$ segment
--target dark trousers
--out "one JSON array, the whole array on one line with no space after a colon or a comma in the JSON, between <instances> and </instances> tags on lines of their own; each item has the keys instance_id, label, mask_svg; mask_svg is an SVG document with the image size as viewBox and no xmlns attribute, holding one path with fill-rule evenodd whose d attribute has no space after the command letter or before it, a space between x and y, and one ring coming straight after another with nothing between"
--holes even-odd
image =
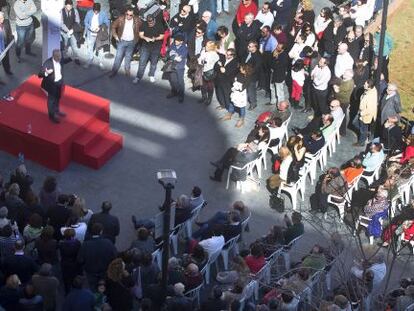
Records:
<instances>
[{"instance_id":1,"label":"dark trousers","mask_svg":"<svg viewBox=\"0 0 414 311\"><path fill-rule=\"evenodd\" d=\"M235 148L233 147L228 149L217 163L218 165L214 174L214 175L216 179L221 179L224 171L227 168L232 164L235 158L239 151Z\"/></svg>"},{"instance_id":2,"label":"dark trousers","mask_svg":"<svg viewBox=\"0 0 414 311\"><path fill-rule=\"evenodd\" d=\"M250 82L247 87L247 92L248 100L251 106L256 106L257 104L257 93L256 80L254 80Z\"/></svg>"},{"instance_id":3,"label":"dark trousers","mask_svg":"<svg viewBox=\"0 0 414 311\"><path fill-rule=\"evenodd\" d=\"M312 88L312 94L311 92L312 98L312 103L314 111L316 116L320 116L325 113L329 112L329 110L327 104L328 89L322 91L318 90L313 87Z\"/></svg>"},{"instance_id":4,"label":"dark trousers","mask_svg":"<svg viewBox=\"0 0 414 311\"><path fill-rule=\"evenodd\" d=\"M208 99L208 100L210 103L214 93L214 80L210 80L208 81L203 79L203 83L201 89L202 97Z\"/></svg>"},{"instance_id":5,"label":"dark trousers","mask_svg":"<svg viewBox=\"0 0 414 311\"><path fill-rule=\"evenodd\" d=\"M216 96L217 100L221 106L227 109L228 109L230 102L231 87L227 86L229 85L224 85L224 83L216 83L215 88L216 92Z\"/></svg>"},{"instance_id":6,"label":"dark trousers","mask_svg":"<svg viewBox=\"0 0 414 311\"><path fill-rule=\"evenodd\" d=\"M340 135L344 136L346 135L346 131L349 120L349 103L341 103L341 107L344 113L345 117L340 126Z\"/></svg>"},{"instance_id":7,"label":"dark trousers","mask_svg":"<svg viewBox=\"0 0 414 311\"><path fill-rule=\"evenodd\" d=\"M5 71L7 73L11 72L11 70L9 58L9 52L7 52L2 60L2 64Z\"/></svg>"},{"instance_id":8,"label":"dark trousers","mask_svg":"<svg viewBox=\"0 0 414 311\"><path fill-rule=\"evenodd\" d=\"M60 82L58 82L56 86L57 91L55 92L48 92L48 98L47 102L48 112L49 117L54 117L55 115L59 110L59 103L61 95L62 83Z\"/></svg>"},{"instance_id":9,"label":"dark trousers","mask_svg":"<svg viewBox=\"0 0 414 311\"><path fill-rule=\"evenodd\" d=\"M303 94L305 101L305 108L311 108L312 106L312 98L311 93L312 87L312 83L311 79L307 78L306 78L304 82L303 90Z\"/></svg>"},{"instance_id":10,"label":"dark trousers","mask_svg":"<svg viewBox=\"0 0 414 311\"><path fill-rule=\"evenodd\" d=\"M184 97L184 69L176 69L175 71L171 72L168 79L171 87L171 92L176 95Z\"/></svg>"},{"instance_id":11,"label":"dark trousers","mask_svg":"<svg viewBox=\"0 0 414 311\"><path fill-rule=\"evenodd\" d=\"M160 48L158 44L157 45L151 46L146 45L142 45L140 52L139 66L136 77L141 80L143 76L147 65L148 61L150 61L150 69L148 75L150 77L154 77L160 53Z\"/></svg>"},{"instance_id":12,"label":"dark trousers","mask_svg":"<svg viewBox=\"0 0 414 311\"><path fill-rule=\"evenodd\" d=\"M259 81L258 86L266 91L266 93L270 93L270 87L271 69L270 65L272 60L272 54L268 52L264 52L263 55L264 62L263 62L261 70L259 74Z\"/></svg>"}]
</instances>

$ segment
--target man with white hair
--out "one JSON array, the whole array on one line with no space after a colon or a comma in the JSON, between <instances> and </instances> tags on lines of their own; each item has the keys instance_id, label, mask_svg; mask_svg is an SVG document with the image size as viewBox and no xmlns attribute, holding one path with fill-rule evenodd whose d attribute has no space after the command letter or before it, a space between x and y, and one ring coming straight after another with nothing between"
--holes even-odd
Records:
<instances>
[{"instance_id":1,"label":"man with white hair","mask_svg":"<svg viewBox=\"0 0 414 311\"><path fill-rule=\"evenodd\" d=\"M334 69L334 73L336 77L341 78L344 73L347 69L353 69L354 61L351 55L349 54L348 49L348 45L345 43L341 43L338 47L338 53L336 57L336 60Z\"/></svg>"},{"instance_id":2,"label":"man with white hair","mask_svg":"<svg viewBox=\"0 0 414 311\"><path fill-rule=\"evenodd\" d=\"M236 38L236 48L237 54L239 59L244 61L248 53L248 47L249 43L253 41L258 42L261 36L261 32L260 30L261 24L258 20L254 20L254 13L247 13L244 19L244 23L242 23L238 30L235 34Z\"/></svg>"},{"instance_id":3,"label":"man with white hair","mask_svg":"<svg viewBox=\"0 0 414 311\"><path fill-rule=\"evenodd\" d=\"M346 116L341 125L340 130L340 134L345 137L349 113L349 108L351 96L355 85L353 79L353 69L346 69L339 83L335 83L333 86L335 98L340 101L342 109Z\"/></svg>"},{"instance_id":4,"label":"man with white hair","mask_svg":"<svg viewBox=\"0 0 414 311\"><path fill-rule=\"evenodd\" d=\"M380 105L381 120L381 125L382 125L386 122L389 117L393 117L396 116L399 121L401 111L402 111L400 95L399 95L397 86L395 84L389 83L387 87L385 96L382 97Z\"/></svg>"},{"instance_id":5,"label":"man with white hair","mask_svg":"<svg viewBox=\"0 0 414 311\"><path fill-rule=\"evenodd\" d=\"M207 26L206 33L207 39L210 40L215 41L215 37L217 30L218 26L215 20L212 19L212 13L209 11L204 11L201 18L205 22Z\"/></svg>"},{"instance_id":6,"label":"man with white hair","mask_svg":"<svg viewBox=\"0 0 414 311\"><path fill-rule=\"evenodd\" d=\"M170 297L166 300L167 310L172 310L191 311L192 309L192 299L184 296L185 288L184 284L180 283L176 283L175 285L174 283L174 296Z\"/></svg>"}]
</instances>

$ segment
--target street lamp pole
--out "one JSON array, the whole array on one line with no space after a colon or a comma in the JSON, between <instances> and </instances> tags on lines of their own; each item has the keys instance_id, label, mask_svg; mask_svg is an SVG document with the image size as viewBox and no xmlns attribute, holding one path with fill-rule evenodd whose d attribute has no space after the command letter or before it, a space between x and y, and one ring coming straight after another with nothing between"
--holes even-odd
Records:
<instances>
[{"instance_id":1,"label":"street lamp pole","mask_svg":"<svg viewBox=\"0 0 414 311\"><path fill-rule=\"evenodd\" d=\"M389 0L383 0L382 18L381 22L380 43L379 41L378 60L377 68L376 81L376 85L378 92L378 96L380 96L379 90L380 78L382 71L383 66L384 66L383 62L385 35L386 31L387 21L388 10Z\"/></svg>"},{"instance_id":2,"label":"street lamp pole","mask_svg":"<svg viewBox=\"0 0 414 311\"><path fill-rule=\"evenodd\" d=\"M163 204L163 242L162 265L162 278L161 282L162 296L160 299L165 300L167 295L168 273L169 246L170 227L171 209L172 195L172 191L177 181L176 171L169 169L163 170L158 170L157 175L158 182L162 185L165 190L165 200Z\"/></svg>"},{"instance_id":3,"label":"street lamp pole","mask_svg":"<svg viewBox=\"0 0 414 311\"><path fill-rule=\"evenodd\" d=\"M163 298L166 298L168 279L168 272L169 246L170 222L171 208L172 194L172 190L174 186L168 183L165 187L165 200L163 206L163 242L162 265L162 288Z\"/></svg>"}]
</instances>

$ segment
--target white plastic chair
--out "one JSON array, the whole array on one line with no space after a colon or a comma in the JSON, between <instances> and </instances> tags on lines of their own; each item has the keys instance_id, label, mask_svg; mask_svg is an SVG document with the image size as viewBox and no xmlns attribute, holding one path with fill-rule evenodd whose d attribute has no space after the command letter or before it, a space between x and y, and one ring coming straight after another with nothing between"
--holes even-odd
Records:
<instances>
[{"instance_id":1,"label":"white plastic chair","mask_svg":"<svg viewBox=\"0 0 414 311\"><path fill-rule=\"evenodd\" d=\"M198 308L200 305L200 292L203 286L203 283L193 289L188 291L189 292L184 293L184 297L185 296L189 298L193 300L192 301L196 300L197 304L196 307Z\"/></svg>"},{"instance_id":2,"label":"white plastic chair","mask_svg":"<svg viewBox=\"0 0 414 311\"><path fill-rule=\"evenodd\" d=\"M269 130L270 137L269 138L269 143L273 140L278 139L279 141L277 145L272 147L269 147L269 145L267 151L271 150L269 151L274 155L278 153L280 148L283 144L284 138L286 133L284 128L280 127L276 128L268 126Z\"/></svg>"},{"instance_id":3,"label":"white plastic chair","mask_svg":"<svg viewBox=\"0 0 414 311\"><path fill-rule=\"evenodd\" d=\"M196 220L200 213L207 203L205 200L203 203L193 209L191 215L190 220L189 218L186 222L186 234L188 238L191 238L192 236L192 225L195 220Z\"/></svg>"},{"instance_id":4,"label":"white plastic chair","mask_svg":"<svg viewBox=\"0 0 414 311\"><path fill-rule=\"evenodd\" d=\"M160 246L152 253L153 262L156 262L160 270L162 269L162 245Z\"/></svg>"},{"instance_id":5,"label":"white plastic chair","mask_svg":"<svg viewBox=\"0 0 414 311\"><path fill-rule=\"evenodd\" d=\"M287 184L283 182L279 188L279 195L282 191L289 194L291 198L293 210L297 211L297 198L298 192L300 192L302 201L304 201L305 185L306 179L306 175L302 175L294 184Z\"/></svg>"},{"instance_id":6,"label":"white plastic chair","mask_svg":"<svg viewBox=\"0 0 414 311\"><path fill-rule=\"evenodd\" d=\"M302 234L294 239L287 245L283 248L281 254L283 257L285 265L286 271L289 271L290 267L290 256L289 252L293 247L303 236Z\"/></svg>"},{"instance_id":7,"label":"white plastic chair","mask_svg":"<svg viewBox=\"0 0 414 311\"><path fill-rule=\"evenodd\" d=\"M359 224L360 225L366 228L368 228L368 225L371 220L371 218L365 216L361 216L361 214L356 222L355 228L358 229ZM374 236L369 236L369 244L372 245L374 244ZM381 232L382 230L383 219L379 217L379 221L381 225ZM361 222L361 220L363 220L366 222Z\"/></svg>"},{"instance_id":8,"label":"white plastic chair","mask_svg":"<svg viewBox=\"0 0 414 311\"><path fill-rule=\"evenodd\" d=\"M174 228L170 234L170 241L172 245L174 255L177 255L178 251L178 236L185 230L187 225L186 222L182 222L184 223L179 224Z\"/></svg>"},{"instance_id":9,"label":"white plastic chair","mask_svg":"<svg viewBox=\"0 0 414 311\"><path fill-rule=\"evenodd\" d=\"M229 187L230 179L231 174L233 170L238 170L243 171L241 170L246 170L246 181L249 179L253 179L254 180L251 176L253 175L253 170L256 165L256 163L258 159L256 159L249 162L242 167L239 167L231 165L228 171L227 181L226 185L226 189L230 188ZM245 182L245 181L237 181L236 184L237 189L241 189L240 190L243 194L243 186Z\"/></svg>"},{"instance_id":10,"label":"white plastic chair","mask_svg":"<svg viewBox=\"0 0 414 311\"><path fill-rule=\"evenodd\" d=\"M404 205L408 205L410 200L411 184L410 182L411 178L410 179L410 180L404 184L398 187L398 192L401 196L402 204Z\"/></svg>"},{"instance_id":11,"label":"white plastic chair","mask_svg":"<svg viewBox=\"0 0 414 311\"><path fill-rule=\"evenodd\" d=\"M414 311L414 303L412 304L411 304L404 310L407 311Z\"/></svg>"},{"instance_id":12,"label":"white plastic chair","mask_svg":"<svg viewBox=\"0 0 414 311\"><path fill-rule=\"evenodd\" d=\"M240 311L243 311L245 306L246 301L251 300L249 299L253 298L253 300L258 299L258 297L255 297L256 290L257 290L259 286L257 281L256 280L252 280L247 284L243 290L242 297L239 302L240 302Z\"/></svg>"},{"instance_id":13,"label":"white plastic chair","mask_svg":"<svg viewBox=\"0 0 414 311\"><path fill-rule=\"evenodd\" d=\"M222 249L220 249L215 253L210 256L209 256L208 260L206 264L200 272L204 277L206 284L208 285L210 281L210 277L211 267L212 264L216 264L216 269L217 267L217 259L221 253Z\"/></svg>"},{"instance_id":14,"label":"white plastic chair","mask_svg":"<svg viewBox=\"0 0 414 311\"><path fill-rule=\"evenodd\" d=\"M269 262L266 262L265 264L256 274L252 275L251 274L252 278L256 280L258 285L255 289L255 296L257 300L259 296L259 289L260 283L265 283L266 285L270 284L271 274L271 266Z\"/></svg>"},{"instance_id":15,"label":"white plastic chair","mask_svg":"<svg viewBox=\"0 0 414 311\"><path fill-rule=\"evenodd\" d=\"M282 123L281 127L283 128L284 132L284 137L287 141L288 139L288 127L292 117L292 113L291 113L288 119Z\"/></svg>"},{"instance_id":16,"label":"white plastic chair","mask_svg":"<svg viewBox=\"0 0 414 311\"><path fill-rule=\"evenodd\" d=\"M335 133L335 137L338 144L339 146L340 142L340 127L346 115L344 114L342 118L336 122L335 123L335 128L336 126Z\"/></svg>"},{"instance_id":17,"label":"white plastic chair","mask_svg":"<svg viewBox=\"0 0 414 311\"><path fill-rule=\"evenodd\" d=\"M369 176L365 175L364 176L365 168L362 174L361 179L365 180L367 183L369 187L373 182L379 178L380 171L382 166L382 163L375 168L373 172L366 172L371 174Z\"/></svg>"},{"instance_id":18,"label":"white plastic chair","mask_svg":"<svg viewBox=\"0 0 414 311\"><path fill-rule=\"evenodd\" d=\"M238 250L237 243L240 237L240 235L237 235L237 236L227 241L221 251L221 256L223 260L224 269L227 271L228 269L229 253L233 251L237 251L235 252L238 253Z\"/></svg>"},{"instance_id":19,"label":"white plastic chair","mask_svg":"<svg viewBox=\"0 0 414 311\"><path fill-rule=\"evenodd\" d=\"M305 162L304 166L306 169L307 174L309 174L311 182L312 186L313 185L316 178L317 164L319 163L321 170L323 169L323 163L322 154L323 150L322 149L315 153L316 154L305 153Z\"/></svg>"}]
</instances>

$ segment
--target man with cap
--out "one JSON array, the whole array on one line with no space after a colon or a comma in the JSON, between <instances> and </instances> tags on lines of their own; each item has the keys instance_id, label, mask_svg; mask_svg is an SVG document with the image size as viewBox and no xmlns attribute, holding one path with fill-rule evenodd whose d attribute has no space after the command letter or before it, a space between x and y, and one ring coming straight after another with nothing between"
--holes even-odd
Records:
<instances>
[{"instance_id":1,"label":"man with cap","mask_svg":"<svg viewBox=\"0 0 414 311\"><path fill-rule=\"evenodd\" d=\"M143 24L141 30L140 28L139 36L142 41L142 44L140 52L139 66L136 77L133 81L134 84L139 82L142 78L144 74L148 61L150 61L150 69L148 75L152 84L156 81L154 77L158 61L160 55L160 51L161 47L164 37L165 28L161 21L157 21L152 15L148 15L147 20Z\"/></svg>"},{"instance_id":2,"label":"man with cap","mask_svg":"<svg viewBox=\"0 0 414 311\"><path fill-rule=\"evenodd\" d=\"M169 51L168 57L173 61L174 65L171 72L168 73L168 78L171 88L171 92L167 96L168 99L178 96L178 100L181 104L184 100L184 74L187 57L188 53L188 49L184 41L184 36L180 34L175 36L174 41L171 45Z\"/></svg>"}]
</instances>

